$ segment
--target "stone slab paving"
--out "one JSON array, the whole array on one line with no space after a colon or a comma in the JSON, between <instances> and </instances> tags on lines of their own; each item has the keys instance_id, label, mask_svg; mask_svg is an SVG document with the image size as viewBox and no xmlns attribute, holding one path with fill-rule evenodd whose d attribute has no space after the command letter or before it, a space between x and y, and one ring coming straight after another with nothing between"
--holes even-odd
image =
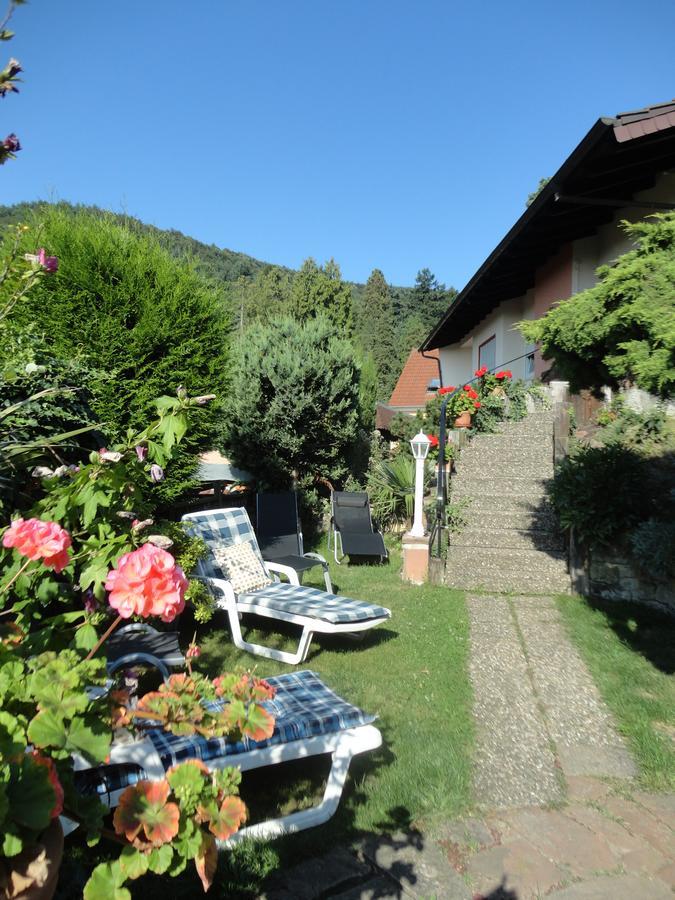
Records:
<instances>
[{"instance_id":1,"label":"stone slab paving","mask_svg":"<svg viewBox=\"0 0 675 900\"><path fill-rule=\"evenodd\" d=\"M636 775L634 763L598 690L584 662L568 637L553 598L548 597L521 597L512 599L512 608L524 642L534 689L542 704L549 734L556 747L559 762L566 775L590 775L628 777Z\"/></svg>"},{"instance_id":2,"label":"stone slab paving","mask_svg":"<svg viewBox=\"0 0 675 900\"><path fill-rule=\"evenodd\" d=\"M481 809L491 809L561 801L564 795L549 737L528 672L528 664L511 610L509 599L503 596L469 596L467 600L470 618L471 642L470 676L474 693L474 713L477 746L474 770L474 792Z\"/></svg>"}]
</instances>

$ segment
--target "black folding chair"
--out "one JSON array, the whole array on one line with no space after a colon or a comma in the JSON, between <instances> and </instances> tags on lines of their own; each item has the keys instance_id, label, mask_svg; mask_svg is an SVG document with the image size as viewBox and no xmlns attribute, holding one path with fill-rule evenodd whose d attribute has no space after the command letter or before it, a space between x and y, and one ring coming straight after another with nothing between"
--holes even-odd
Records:
<instances>
[{"instance_id":1,"label":"black folding chair","mask_svg":"<svg viewBox=\"0 0 675 900\"><path fill-rule=\"evenodd\" d=\"M113 671L124 664L131 666L152 660L157 660L167 668L179 668L185 666L185 657L180 649L178 632L161 632L146 623L131 623L117 629L107 640L105 650L109 671Z\"/></svg>"},{"instance_id":2,"label":"black folding chair","mask_svg":"<svg viewBox=\"0 0 675 900\"><path fill-rule=\"evenodd\" d=\"M286 575L291 583L301 584L304 572L318 565L322 566L325 585L328 592L333 593L327 560L319 554L304 551L302 534L297 509L297 496L293 491L275 494L257 494L257 516L256 533L263 559L287 570L282 573Z\"/></svg>"},{"instance_id":3,"label":"black folding chair","mask_svg":"<svg viewBox=\"0 0 675 900\"><path fill-rule=\"evenodd\" d=\"M383 561L389 557L383 537L372 521L368 494L364 492L347 492L333 491L331 497L332 512L329 536L329 550L332 532L335 560L339 565L338 552L338 538L340 543L340 555L378 557Z\"/></svg>"}]
</instances>

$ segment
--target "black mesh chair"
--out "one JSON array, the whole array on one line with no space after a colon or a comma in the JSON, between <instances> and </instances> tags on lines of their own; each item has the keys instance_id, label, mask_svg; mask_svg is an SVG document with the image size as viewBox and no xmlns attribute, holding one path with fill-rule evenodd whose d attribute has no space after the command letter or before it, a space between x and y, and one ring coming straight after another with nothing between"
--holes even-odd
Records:
<instances>
[{"instance_id":1,"label":"black mesh chair","mask_svg":"<svg viewBox=\"0 0 675 900\"><path fill-rule=\"evenodd\" d=\"M257 516L256 533L263 559L289 570L281 573L286 575L291 583L300 584L304 572L319 565L323 568L324 581L328 592L333 593L327 560L319 554L304 551L302 534L297 509L297 497L293 491L275 494L257 494Z\"/></svg>"},{"instance_id":2,"label":"black mesh chair","mask_svg":"<svg viewBox=\"0 0 675 900\"><path fill-rule=\"evenodd\" d=\"M340 544L340 555L378 557L383 561L389 557L382 535L373 523L368 494L364 492L347 492L333 491L331 498L332 511L331 522L331 530L329 534L329 550L332 533L335 560L339 563L338 554L338 539Z\"/></svg>"},{"instance_id":3,"label":"black mesh chair","mask_svg":"<svg viewBox=\"0 0 675 900\"><path fill-rule=\"evenodd\" d=\"M178 632L161 632L146 623L131 623L116 629L106 642L105 651L110 672L124 664L131 666L135 663L145 663L149 659L158 660L167 668L182 668L185 664L185 657L180 649Z\"/></svg>"}]
</instances>

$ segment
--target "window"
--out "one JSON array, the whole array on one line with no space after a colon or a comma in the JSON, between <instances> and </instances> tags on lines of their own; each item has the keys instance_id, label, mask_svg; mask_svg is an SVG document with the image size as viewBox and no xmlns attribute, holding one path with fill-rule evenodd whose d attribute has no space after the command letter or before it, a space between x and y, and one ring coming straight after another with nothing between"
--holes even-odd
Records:
<instances>
[{"instance_id":1,"label":"window","mask_svg":"<svg viewBox=\"0 0 675 900\"><path fill-rule=\"evenodd\" d=\"M485 366L491 371L496 367L496 337L493 335L479 346L478 355L478 368Z\"/></svg>"},{"instance_id":2,"label":"window","mask_svg":"<svg viewBox=\"0 0 675 900\"><path fill-rule=\"evenodd\" d=\"M427 386L427 392L435 392L439 390L440 386L440 379L436 378L432 378L429 382Z\"/></svg>"},{"instance_id":3,"label":"window","mask_svg":"<svg viewBox=\"0 0 675 900\"><path fill-rule=\"evenodd\" d=\"M530 379L534 378L535 372L535 355L536 354L532 353L527 356L526 361L526 370L525 375L526 379Z\"/></svg>"}]
</instances>

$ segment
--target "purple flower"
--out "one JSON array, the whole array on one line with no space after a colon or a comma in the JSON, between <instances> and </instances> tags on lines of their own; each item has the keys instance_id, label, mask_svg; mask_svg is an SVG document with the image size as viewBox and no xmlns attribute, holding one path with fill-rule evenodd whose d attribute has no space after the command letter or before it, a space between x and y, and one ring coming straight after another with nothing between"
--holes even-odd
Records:
<instances>
[{"instance_id":1,"label":"purple flower","mask_svg":"<svg viewBox=\"0 0 675 900\"><path fill-rule=\"evenodd\" d=\"M156 464L152 464L150 468L150 476L153 482L157 483L164 479L164 473L163 468Z\"/></svg>"},{"instance_id":2,"label":"purple flower","mask_svg":"<svg viewBox=\"0 0 675 900\"><path fill-rule=\"evenodd\" d=\"M87 613L92 613L96 612L98 607L98 603L92 591L89 588L84 594L84 608Z\"/></svg>"},{"instance_id":3,"label":"purple flower","mask_svg":"<svg viewBox=\"0 0 675 900\"><path fill-rule=\"evenodd\" d=\"M58 258L55 256L47 256L44 248L40 248L38 255L38 262L47 272L52 273L56 272L58 268Z\"/></svg>"},{"instance_id":4,"label":"purple flower","mask_svg":"<svg viewBox=\"0 0 675 900\"><path fill-rule=\"evenodd\" d=\"M21 150L20 141L15 133L10 133L3 141L2 145L4 149L10 152L17 152Z\"/></svg>"},{"instance_id":5,"label":"purple flower","mask_svg":"<svg viewBox=\"0 0 675 900\"><path fill-rule=\"evenodd\" d=\"M135 451L139 461L143 462L145 460L148 451L146 447L140 446L136 446Z\"/></svg>"}]
</instances>

